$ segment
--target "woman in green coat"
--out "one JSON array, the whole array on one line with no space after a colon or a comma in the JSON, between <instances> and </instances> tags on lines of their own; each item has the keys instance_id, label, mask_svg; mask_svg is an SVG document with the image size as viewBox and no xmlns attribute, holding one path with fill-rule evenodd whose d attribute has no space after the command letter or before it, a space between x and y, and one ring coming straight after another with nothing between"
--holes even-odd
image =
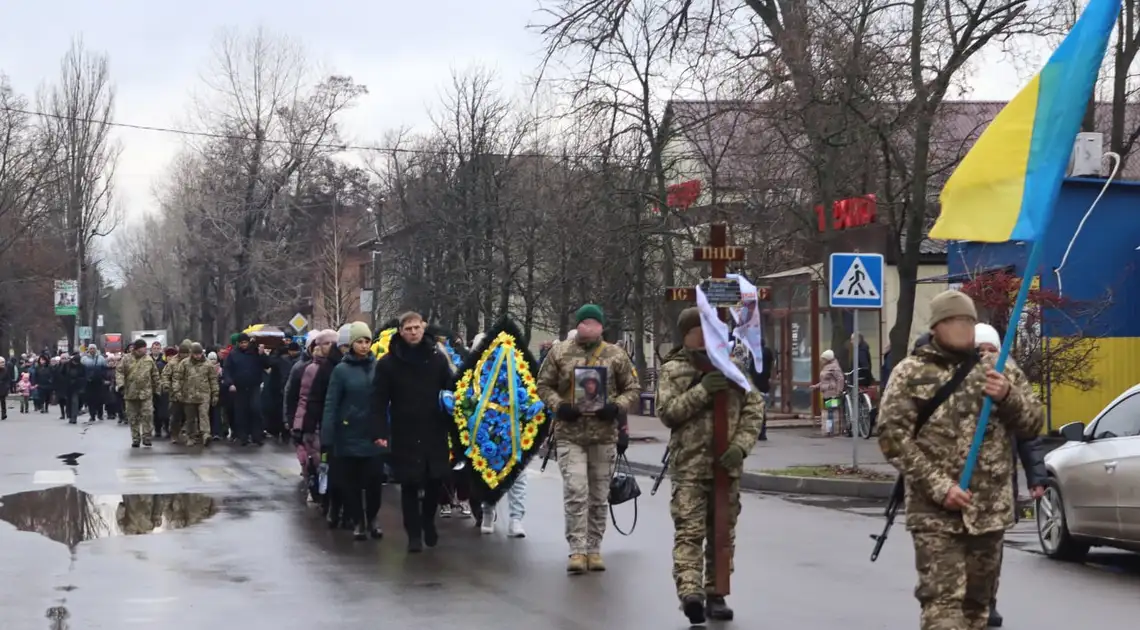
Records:
<instances>
[{"instance_id":1,"label":"woman in green coat","mask_svg":"<svg viewBox=\"0 0 1140 630\"><path fill-rule=\"evenodd\" d=\"M345 517L355 524L354 539L361 540L382 538L382 531L375 521L381 506L381 496L383 467L382 456L387 446L386 440L375 438L374 413L372 407L372 369L374 358L370 350L372 334L368 326L360 321L350 324L351 350L333 370L326 395L321 427L321 447L334 458L344 498Z\"/></svg>"}]
</instances>

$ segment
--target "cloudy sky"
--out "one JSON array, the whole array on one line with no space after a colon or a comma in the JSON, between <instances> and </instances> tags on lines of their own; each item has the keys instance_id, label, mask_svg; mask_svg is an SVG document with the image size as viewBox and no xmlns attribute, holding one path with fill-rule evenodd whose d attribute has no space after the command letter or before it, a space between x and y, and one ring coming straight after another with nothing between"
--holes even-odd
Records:
<instances>
[{"instance_id":1,"label":"cloudy sky","mask_svg":"<svg viewBox=\"0 0 1140 630\"><path fill-rule=\"evenodd\" d=\"M191 91L200 86L202 73L209 66L212 41L221 28L253 29L259 26L299 39L312 61L365 84L371 92L345 120L349 140L362 144L380 140L385 131L402 127L422 128L429 124L429 108L437 103L453 68L460 69L476 64L496 70L508 89L516 89L524 76L535 71L543 42L526 25L540 19L537 0L432 0L417 2L402 0L345 0L323 3L306 0L261 0L172 2L168 0L56 0L52 2L8 1L0 12L0 71L8 75L16 89L27 94L57 76L59 60L75 35L81 35L90 49L108 52L117 93L117 121L159 127L181 127L186 118ZM116 134L123 147L116 183L130 221L154 207L153 189L161 183L166 165L184 141L177 135L121 129ZM1016 69L996 62L984 64L972 80L972 99L1009 99L1023 80Z\"/></svg>"}]
</instances>

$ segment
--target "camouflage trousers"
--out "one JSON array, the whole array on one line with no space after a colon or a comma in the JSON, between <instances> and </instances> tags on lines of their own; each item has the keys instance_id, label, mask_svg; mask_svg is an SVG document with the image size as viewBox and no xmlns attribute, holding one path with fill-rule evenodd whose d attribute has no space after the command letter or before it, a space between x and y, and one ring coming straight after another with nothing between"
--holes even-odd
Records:
<instances>
[{"instance_id":1,"label":"camouflage trousers","mask_svg":"<svg viewBox=\"0 0 1140 630\"><path fill-rule=\"evenodd\" d=\"M997 532L980 535L921 532L912 532L918 580L915 594L921 606L921 630L982 630L987 627L989 608L995 594L1001 563L1004 532Z\"/></svg>"},{"instance_id":2,"label":"camouflage trousers","mask_svg":"<svg viewBox=\"0 0 1140 630\"><path fill-rule=\"evenodd\" d=\"M670 510L674 526L673 575L679 599L694 594L715 594L715 581L713 533L713 509L714 501L712 480L702 481L671 481L671 493ZM735 543L735 528L741 508L739 479L731 479L729 487L728 537L729 557L734 559ZM730 560L729 571L733 572L734 562Z\"/></svg>"},{"instance_id":3,"label":"camouflage trousers","mask_svg":"<svg viewBox=\"0 0 1140 630\"><path fill-rule=\"evenodd\" d=\"M182 410L184 433L188 442L201 442L204 436L210 436L210 418L209 413L210 405L207 403L180 403Z\"/></svg>"},{"instance_id":4,"label":"camouflage trousers","mask_svg":"<svg viewBox=\"0 0 1140 630\"><path fill-rule=\"evenodd\" d=\"M559 466L563 479L563 490L565 533L570 555L600 552L601 543L607 526L609 489L616 459L616 444L598 444L585 446L558 439L556 446Z\"/></svg>"},{"instance_id":5,"label":"camouflage trousers","mask_svg":"<svg viewBox=\"0 0 1140 630\"><path fill-rule=\"evenodd\" d=\"M172 395L169 405L169 424L168 429L169 435L173 441L181 443L185 441L186 436L185 423L185 410L184 403L174 400Z\"/></svg>"},{"instance_id":6,"label":"camouflage trousers","mask_svg":"<svg viewBox=\"0 0 1140 630\"><path fill-rule=\"evenodd\" d=\"M149 397L139 400L125 400L125 407L126 417L129 423L132 437L132 441L149 440L153 437L153 418L154 414L153 397Z\"/></svg>"}]
</instances>

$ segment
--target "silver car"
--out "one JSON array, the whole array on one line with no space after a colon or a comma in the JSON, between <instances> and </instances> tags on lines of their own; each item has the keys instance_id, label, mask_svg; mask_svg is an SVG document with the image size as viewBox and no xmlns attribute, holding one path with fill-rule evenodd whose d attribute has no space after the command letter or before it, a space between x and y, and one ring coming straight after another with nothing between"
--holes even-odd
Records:
<instances>
[{"instance_id":1,"label":"silver car","mask_svg":"<svg viewBox=\"0 0 1140 630\"><path fill-rule=\"evenodd\" d=\"M1036 502L1036 522L1042 551L1051 558L1076 561L1083 559L1092 546L1106 546L1140 552L1140 384L1126 391L1106 407L1086 426L1078 422L1063 425L1059 431L1066 443L1046 455L1045 462L1048 473L1045 494Z\"/></svg>"}]
</instances>

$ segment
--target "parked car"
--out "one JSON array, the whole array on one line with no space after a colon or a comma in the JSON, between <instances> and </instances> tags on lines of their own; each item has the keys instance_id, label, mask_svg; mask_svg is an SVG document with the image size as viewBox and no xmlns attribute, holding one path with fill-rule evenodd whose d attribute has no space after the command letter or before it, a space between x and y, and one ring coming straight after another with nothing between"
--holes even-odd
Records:
<instances>
[{"instance_id":1,"label":"parked car","mask_svg":"<svg viewBox=\"0 0 1140 630\"><path fill-rule=\"evenodd\" d=\"M1036 505L1036 521L1041 547L1045 554L1053 559L1081 561L1092 546L1104 546L1140 552L1140 384L1123 393L1101 411L1087 426L1077 422L1064 425L1058 430L1066 442L1045 456L1048 477L1045 492Z\"/></svg>"}]
</instances>

